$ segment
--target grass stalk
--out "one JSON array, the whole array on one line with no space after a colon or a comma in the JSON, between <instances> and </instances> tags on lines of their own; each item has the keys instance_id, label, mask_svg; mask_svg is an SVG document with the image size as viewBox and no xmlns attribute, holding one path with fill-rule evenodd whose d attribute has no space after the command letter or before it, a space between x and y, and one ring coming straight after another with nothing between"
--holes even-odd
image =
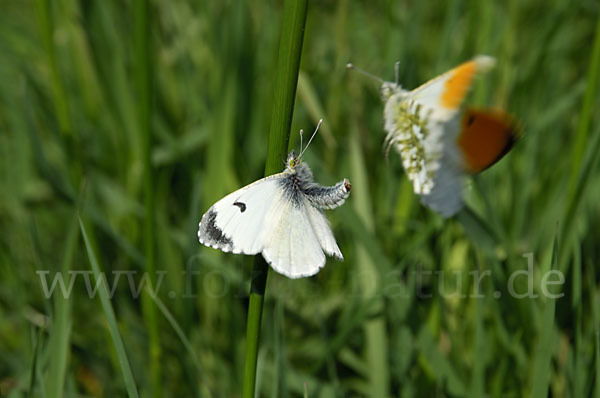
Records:
<instances>
[{"instance_id":1,"label":"grass stalk","mask_svg":"<svg viewBox=\"0 0 600 398\"><path fill-rule=\"evenodd\" d=\"M94 276L95 280L102 279L101 286L98 290L98 294L100 298L101 303L108 325L110 334L113 341L127 391L130 398L136 398L139 396L133 375L118 326L115 314L112 305L106 280L100 270L94 251L87 234L83 221L79 217L79 224L82 235Z\"/></svg>"},{"instance_id":2,"label":"grass stalk","mask_svg":"<svg viewBox=\"0 0 600 398\"><path fill-rule=\"evenodd\" d=\"M569 181L569 199L572 201L576 191L575 187L582 167L581 166L589 141L590 127L592 119L595 99L597 94L596 87L600 78L600 17L597 22L594 42L587 77L587 85L578 122L575 138L575 142L572 151L572 162L571 173Z\"/></svg>"},{"instance_id":3,"label":"grass stalk","mask_svg":"<svg viewBox=\"0 0 600 398\"><path fill-rule=\"evenodd\" d=\"M276 80L274 90L274 98L265 171L265 176L277 173L281 168L281 160L286 154L288 147L300 62L308 4L307 0L285 0L280 38ZM251 398L255 396L256 386L256 369L260 330L265 292L268 274L268 265L261 255L256 255L252 275L248 311L242 393L242 397Z\"/></svg>"},{"instance_id":4,"label":"grass stalk","mask_svg":"<svg viewBox=\"0 0 600 398\"><path fill-rule=\"evenodd\" d=\"M62 295L56 295L54 299L55 316L51 330L49 341L50 358L53 358L53 366L50 367L46 376L46 389L51 397L60 397L64 396L64 389L68 363L68 358L70 351L70 342L72 322L72 300ZM71 269L74 257L77 251L78 233L78 227L76 218L73 218L72 224L69 228L65 242L63 261L60 271L65 276Z\"/></svg>"},{"instance_id":5,"label":"grass stalk","mask_svg":"<svg viewBox=\"0 0 600 398\"><path fill-rule=\"evenodd\" d=\"M595 323L595 331L594 335L595 339L595 375L594 396L596 398L600 398L600 333L598 329L598 323Z\"/></svg>"},{"instance_id":6,"label":"grass stalk","mask_svg":"<svg viewBox=\"0 0 600 398\"><path fill-rule=\"evenodd\" d=\"M541 324L539 325L538 332L540 334L537 345L535 349L535 355L533 359L533 371L531 397L547 397L550 386L551 364L554 347L556 346L553 342L555 330L554 325L556 302L556 298L547 297L544 306L540 320ZM551 270L558 270L558 239L555 235L552 252L551 266ZM557 287L549 289L550 294L555 295L559 294Z\"/></svg>"},{"instance_id":7,"label":"grass stalk","mask_svg":"<svg viewBox=\"0 0 600 398\"><path fill-rule=\"evenodd\" d=\"M197 354L182 328L174 316L152 288L148 287L149 295L153 300L159 311L161 312L173 329L187 352L196 369L199 380L198 384L199 392L199 396L208 398L212 396L208 389L200 360Z\"/></svg>"},{"instance_id":8,"label":"grass stalk","mask_svg":"<svg viewBox=\"0 0 600 398\"><path fill-rule=\"evenodd\" d=\"M349 148L352 166L351 180L354 184L353 199L352 204L358 216L364 222L365 230L360 238L356 237L357 255L361 279L360 290L366 301L373 298L376 302L373 309L373 313L380 314L384 312L385 303L381 297L377 298L376 286L381 285L381 275L377 265L367 253L362 236L375 233L375 229L373 209L369 194L369 181L365 171L366 167L360 143L358 129L353 129L350 140ZM385 326L385 321L382 316L377 316L364 323L365 343L365 360L368 370L368 389L373 396L382 397L389 396L389 371L386 348L388 343L388 338Z\"/></svg>"},{"instance_id":9,"label":"grass stalk","mask_svg":"<svg viewBox=\"0 0 600 398\"><path fill-rule=\"evenodd\" d=\"M36 6L37 20L40 34L50 69L50 80L53 104L61 133L68 136L73 133L69 115L67 97L64 85L59 70L57 61L56 48L54 37L55 34L51 8L54 4L46 0L36 0L35 4Z\"/></svg>"},{"instance_id":10,"label":"grass stalk","mask_svg":"<svg viewBox=\"0 0 600 398\"><path fill-rule=\"evenodd\" d=\"M138 94L137 103L138 130L141 135L144 169L143 179L145 215L144 220L144 249L146 270L154 286L155 280L155 257L154 253L155 243L155 213L154 180L151 157L152 141L151 116L151 76L149 6L148 0L136 0L134 4L135 36L136 89ZM143 314L149 337L150 372L152 383L152 393L154 397L162 397L161 355L156 310L150 295L146 292L142 298Z\"/></svg>"},{"instance_id":11,"label":"grass stalk","mask_svg":"<svg viewBox=\"0 0 600 398\"><path fill-rule=\"evenodd\" d=\"M565 236L564 249L559 260L559 269L563 272L568 271L571 240L576 224L578 210L587 189L590 175L593 171L598 160L598 148L600 144L600 137L590 137L590 132L600 134L599 130L591 127L595 99L597 94L596 88L600 79L600 37L600 18L598 18L596 28L593 48L588 70L586 91L584 97L577 127L572 156L572 164L567 195L567 202L565 220L561 236Z\"/></svg>"}]
</instances>

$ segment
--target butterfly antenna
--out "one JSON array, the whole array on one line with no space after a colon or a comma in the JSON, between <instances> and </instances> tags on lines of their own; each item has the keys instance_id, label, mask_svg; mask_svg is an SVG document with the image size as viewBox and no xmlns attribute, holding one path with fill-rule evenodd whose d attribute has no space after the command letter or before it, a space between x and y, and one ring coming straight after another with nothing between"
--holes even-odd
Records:
<instances>
[{"instance_id":1,"label":"butterfly antenna","mask_svg":"<svg viewBox=\"0 0 600 398\"><path fill-rule=\"evenodd\" d=\"M304 133L303 129L300 129L300 153L302 153L303 149L303 133Z\"/></svg>"},{"instance_id":2,"label":"butterfly antenna","mask_svg":"<svg viewBox=\"0 0 600 398\"><path fill-rule=\"evenodd\" d=\"M383 84L384 80L383 79L368 72L358 67L351 63L348 63L346 66L347 69L355 70L360 73Z\"/></svg>"},{"instance_id":3,"label":"butterfly antenna","mask_svg":"<svg viewBox=\"0 0 600 398\"><path fill-rule=\"evenodd\" d=\"M319 129L323 121L323 119L320 119L316 127L314 132L311 137L306 146L301 152L298 158L301 158L303 154L309 146Z\"/></svg>"},{"instance_id":4,"label":"butterfly antenna","mask_svg":"<svg viewBox=\"0 0 600 398\"><path fill-rule=\"evenodd\" d=\"M394 71L395 69L395 81L396 85L399 85L399 73L400 61L397 61L395 64Z\"/></svg>"}]
</instances>

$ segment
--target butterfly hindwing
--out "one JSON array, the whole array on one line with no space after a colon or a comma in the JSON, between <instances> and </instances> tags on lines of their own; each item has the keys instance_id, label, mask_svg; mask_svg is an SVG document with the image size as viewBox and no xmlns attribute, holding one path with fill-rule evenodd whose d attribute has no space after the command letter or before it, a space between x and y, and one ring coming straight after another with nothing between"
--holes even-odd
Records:
<instances>
[{"instance_id":1,"label":"butterfly hindwing","mask_svg":"<svg viewBox=\"0 0 600 398\"><path fill-rule=\"evenodd\" d=\"M491 166L509 152L520 136L520 128L510 115L505 112L498 109L487 109L483 110L473 109L468 109L465 113L462 121L460 133L457 140L457 144L461 152L465 171L472 174L480 172Z\"/></svg>"},{"instance_id":2,"label":"butterfly hindwing","mask_svg":"<svg viewBox=\"0 0 600 398\"><path fill-rule=\"evenodd\" d=\"M326 259L317 235L311 223L308 212L315 208L303 197L298 204L291 201L280 201L278 205L274 206L269 216L270 219L278 220L267 232L266 244L263 250L263 255L269 264L278 272L291 278L296 278L314 275L325 265Z\"/></svg>"},{"instance_id":3,"label":"butterfly hindwing","mask_svg":"<svg viewBox=\"0 0 600 398\"><path fill-rule=\"evenodd\" d=\"M508 153L520 136L520 125L507 113L498 109L467 109L460 119L458 115L445 125L445 131L443 139L445 149L437 172L434 179L434 187L428 195L421 195L421 200L424 204L445 217L451 216L460 210L463 204L462 195L466 175L479 173L492 165Z\"/></svg>"},{"instance_id":4,"label":"butterfly hindwing","mask_svg":"<svg viewBox=\"0 0 600 398\"><path fill-rule=\"evenodd\" d=\"M442 160L439 168L435 176L433 187L429 193L425 195L420 195L421 202L444 217L449 217L453 215L461 209L463 205L462 195L464 184L464 178L463 171L458 167L454 161L451 161L445 156Z\"/></svg>"},{"instance_id":5,"label":"butterfly hindwing","mask_svg":"<svg viewBox=\"0 0 600 398\"><path fill-rule=\"evenodd\" d=\"M343 261L343 256L337 244L332 231L329 225L329 223L322 210L311 206L307 206L308 217L311 225L324 252L328 255L335 257L339 260Z\"/></svg>"}]
</instances>

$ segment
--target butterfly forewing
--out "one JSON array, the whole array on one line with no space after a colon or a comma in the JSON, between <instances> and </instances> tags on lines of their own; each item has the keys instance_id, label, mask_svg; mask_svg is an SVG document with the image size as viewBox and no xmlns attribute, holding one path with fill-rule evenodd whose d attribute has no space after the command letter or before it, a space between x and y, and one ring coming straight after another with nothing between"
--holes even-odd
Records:
<instances>
[{"instance_id":1,"label":"butterfly forewing","mask_svg":"<svg viewBox=\"0 0 600 398\"><path fill-rule=\"evenodd\" d=\"M250 254L258 254L263 248L264 236L267 217L272 207L280 201L281 194L278 181L283 177L281 173L257 181L228 195L212 206L201 219L198 235L200 243L227 252Z\"/></svg>"},{"instance_id":2,"label":"butterfly forewing","mask_svg":"<svg viewBox=\"0 0 600 398\"><path fill-rule=\"evenodd\" d=\"M441 122L448 121L459 111L462 104L467 95L476 75L484 72L492 68L495 62L493 58L488 56L478 56L427 82L409 93L408 97L422 105L430 112L429 117Z\"/></svg>"}]
</instances>

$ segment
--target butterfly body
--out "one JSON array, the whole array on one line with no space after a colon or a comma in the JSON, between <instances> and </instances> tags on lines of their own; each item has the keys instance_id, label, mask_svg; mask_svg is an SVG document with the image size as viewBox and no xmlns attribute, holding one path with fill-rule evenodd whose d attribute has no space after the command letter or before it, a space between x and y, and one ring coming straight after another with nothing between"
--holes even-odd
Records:
<instances>
[{"instance_id":1,"label":"butterfly body","mask_svg":"<svg viewBox=\"0 0 600 398\"><path fill-rule=\"evenodd\" d=\"M310 168L292 151L289 155L283 172L259 180L228 195L213 205L203 216L199 226L198 236L200 243L227 252L250 254L261 253L268 263L278 272L293 278L313 275L326 264L325 254L344 260L322 209L332 209L343 204L352 188L347 178L332 187L324 187L315 182Z\"/></svg>"}]
</instances>

